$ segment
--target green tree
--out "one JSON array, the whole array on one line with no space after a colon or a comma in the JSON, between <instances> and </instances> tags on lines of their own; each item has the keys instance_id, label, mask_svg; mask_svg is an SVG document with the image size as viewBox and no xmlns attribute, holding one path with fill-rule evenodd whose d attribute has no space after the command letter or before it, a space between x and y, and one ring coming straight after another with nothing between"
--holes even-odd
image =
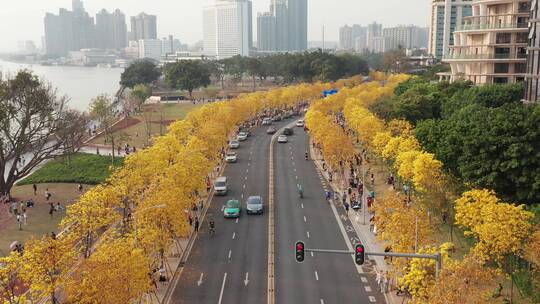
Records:
<instances>
[{"instance_id":1,"label":"green tree","mask_svg":"<svg viewBox=\"0 0 540 304\"><path fill-rule=\"evenodd\" d=\"M155 81L160 77L161 73L157 66L152 61L148 60L140 60L131 64L121 75L120 84L127 87L132 88L139 84L145 84L149 85Z\"/></svg>"},{"instance_id":2,"label":"green tree","mask_svg":"<svg viewBox=\"0 0 540 304\"><path fill-rule=\"evenodd\" d=\"M112 159L112 164L114 167L115 161L115 143L125 139L126 135L123 133L114 133L113 128L116 121L116 118L114 106L110 97L106 95L100 95L93 99L90 105L90 114L92 118L99 123L99 127L103 129L103 134L105 138L105 142L110 142L112 151L111 155Z\"/></svg>"},{"instance_id":3,"label":"green tree","mask_svg":"<svg viewBox=\"0 0 540 304\"><path fill-rule=\"evenodd\" d=\"M181 60L166 67L165 77L168 85L173 88L188 91L191 99L193 98L192 94L195 89L208 86L211 83L210 78L210 73L206 65L202 61L186 60Z\"/></svg>"},{"instance_id":4,"label":"green tree","mask_svg":"<svg viewBox=\"0 0 540 304\"><path fill-rule=\"evenodd\" d=\"M419 121L427 119L436 118L440 117L440 109L439 98L436 87L432 85L423 83L415 85L401 95L396 97L394 100L394 109L393 111L396 118L403 118L415 124Z\"/></svg>"}]
</instances>

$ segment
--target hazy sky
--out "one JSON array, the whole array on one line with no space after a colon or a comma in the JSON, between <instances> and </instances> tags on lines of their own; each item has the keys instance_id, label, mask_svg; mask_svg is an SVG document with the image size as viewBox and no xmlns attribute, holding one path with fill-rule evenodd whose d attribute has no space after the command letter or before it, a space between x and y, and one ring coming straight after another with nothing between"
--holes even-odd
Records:
<instances>
[{"instance_id":1,"label":"hazy sky","mask_svg":"<svg viewBox=\"0 0 540 304\"><path fill-rule=\"evenodd\" d=\"M430 0L308 0L309 10L309 40L321 40L323 23L326 28L326 40L338 40L338 28L344 24L380 22L385 26L392 26L400 24L415 24L427 27L429 20ZM128 17L137 14L142 11L158 16L158 34L161 38L171 33L183 42L192 43L202 39L202 7L214 0L84 0L86 10L93 16L101 9L105 8L110 11L116 8L121 9ZM0 51L11 51L17 49L17 40L34 40L37 46L41 46L41 38L44 34L43 18L46 12L57 12L60 7L71 8L71 0L0 0ZM253 0L253 14L255 19L258 12L267 11L271 0ZM256 22L254 18L254 27Z\"/></svg>"}]
</instances>

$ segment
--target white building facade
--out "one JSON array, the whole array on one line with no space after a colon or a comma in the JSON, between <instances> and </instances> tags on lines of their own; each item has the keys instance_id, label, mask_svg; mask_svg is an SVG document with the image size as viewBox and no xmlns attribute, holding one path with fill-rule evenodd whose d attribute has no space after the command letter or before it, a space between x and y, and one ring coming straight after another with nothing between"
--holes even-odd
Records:
<instances>
[{"instance_id":1,"label":"white building facade","mask_svg":"<svg viewBox=\"0 0 540 304\"><path fill-rule=\"evenodd\" d=\"M464 18L472 15L472 0L432 0L431 20L429 38L429 53L439 59L442 59L448 52L450 46L454 45L454 30L463 24Z\"/></svg>"},{"instance_id":2,"label":"white building facade","mask_svg":"<svg viewBox=\"0 0 540 304\"><path fill-rule=\"evenodd\" d=\"M161 60L162 50L162 40L158 39L144 39L138 41L139 53L139 58L144 59L144 58L153 59L157 61Z\"/></svg>"},{"instance_id":3,"label":"white building facade","mask_svg":"<svg viewBox=\"0 0 540 304\"><path fill-rule=\"evenodd\" d=\"M221 59L233 57L237 55L248 56L250 51L250 47L252 44L252 23L251 19L252 13L252 6L251 1L245 0L216 0L215 4L204 7L203 15L204 55L211 57L215 57Z\"/></svg>"}]
</instances>

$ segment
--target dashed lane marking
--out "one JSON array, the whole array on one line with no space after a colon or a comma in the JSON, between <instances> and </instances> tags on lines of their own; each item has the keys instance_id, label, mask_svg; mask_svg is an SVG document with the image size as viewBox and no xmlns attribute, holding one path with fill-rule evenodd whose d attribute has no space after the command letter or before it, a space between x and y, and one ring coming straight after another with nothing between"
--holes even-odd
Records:
<instances>
[{"instance_id":1,"label":"dashed lane marking","mask_svg":"<svg viewBox=\"0 0 540 304\"><path fill-rule=\"evenodd\" d=\"M318 273L316 270L315 272L315 277L318 282L319 279Z\"/></svg>"},{"instance_id":2,"label":"dashed lane marking","mask_svg":"<svg viewBox=\"0 0 540 304\"><path fill-rule=\"evenodd\" d=\"M314 253L312 252L311 251L311 256L314 257Z\"/></svg>"},{"instance_id":3,"label":"dashed lane marking","mask_svg":"<svg viewBox=\"0 0 540 304\"><path fill-rule=\"evenodd\" d=\"M236 223L238 223L239 219L237 218L235 222Z\"/></svg>"},{"instance_id":4,"label":"dashed lane marking","mask_svg":"<svg viewBox=\"0 0 540 304\"><path fill-rule=\"evenodd\" d=\"M301 204L301 208L304 209L304 206L302 202Z\"/></svg>"},{"instance_id":5,"label":"dashed lane marking","mask_svg":"<svg viewBox=\"0 0 540 304\"><path fill-rule=\"evenodd\" d=\"M364 283L367 283L368 281L366 277L361 277L361 281Z\"/></svg>"},{"instance_id":6,"label":"dashed lane marking","mask_svg":"<svg viewBox=\"0 0 540 304\"><path fill-rule=\"evenodd\" d=\"M244 190L246 187L245 183L243 186Z\"/></svg>"},{"instance_id":7,"label":"dashed lane marking","mask_svg":"<svg viewBox=\"0 0 540 304\"><path fill-rule=\"evenodd\" d=\"M310 234L308 230L307 232L306 235L307 233L307 238L310 238Z\"/></svg>"},{"instance_id":8,"label":"dashed lane marking","mask_svg":"<svg viewBox=\"0 0 540 304\"><path fill-rule=\"evenodd\" d=\"M376 298L373 296L369 296L369 301L373 303L376 302Z\"/></svg>"},{"instance_id":9,"label":"dashed lane marking","mask_svg":"<svg viewBox=\"0 0 540 304\"><path fill-rule=\"evenodd\" d=\"M320 300L320 304L325 304L324 300L321 298Z\"/></svg>"},{"instance_id":10,"label":"dashed lane marking","mask_svg":"<svg viewBox=\"0 0 540 304\"><path fill-rule=\"evenodd\" d=\"M372 290L370 286L364 286L366 292L371 292Z\"/></svg>"},{"instance_id":11,"label":"dashed lane marking","mask_svg":"<svg viewBox=\"0 0 540 304\"><path fill-rule=\"evenodd\" d=\"M224 276L222 285L219 298L218 303L219 304L221 304L223 296L225 286L227 277L227 273L225 273Z\"/></svg>"},{"instance_id":12,"label":"dashed lane marking","mask_svg":"<svg viewBox=\"0 0 540 304\"><path fill-rule=\"evenodd\" d=\"M232 254L232 250L229 250L228 257L229 261L231 258Z\"/></svg>"},{"instance_id":13,"label":"dashed lane marking","mask_svg":"<svg viewBox=\"0 0 540 304\"><path fill-rule=\"evenodd\" d=\"M235 239L236 233L234 231L232 238L233 239Z\"/></svg>"},{"instance_id":14,"label":"dashed lane marking","mask_svg":"<svg viewBox=\"0 0 540 304\"><path fill-rule=\"evenodd\" d=\"M304 222L307 222L307 219L305 215L303 218Z\"/></svg>"}]
</instances>

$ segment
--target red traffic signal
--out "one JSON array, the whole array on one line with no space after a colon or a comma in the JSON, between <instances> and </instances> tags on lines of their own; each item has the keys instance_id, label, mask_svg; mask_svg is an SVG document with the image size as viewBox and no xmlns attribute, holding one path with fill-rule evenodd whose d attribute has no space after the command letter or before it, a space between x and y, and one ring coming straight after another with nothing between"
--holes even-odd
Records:
<instances>
[{"instance_id":1,"label":"red traffic signal","mask_svg":"<svg viewBox=\"0 0 540 304\"><path fill-rule=\"evenodd\" d=\"M297 262L300 263L304 261L305 257L305 246L303 242L299 241L295 243L295 257Z\"/></svg>"},{"instance_id":2,"label":"red traffic signal","mask_svg":"<svg viewBox=\"0 0 540 304\"><path fill-rule=\"evenodd\" d=\"M364 245L360 244L357 244L355 247L355 263L358 265L363 265L365 260L365 249Z\"/></svg>"}]
</instances>

